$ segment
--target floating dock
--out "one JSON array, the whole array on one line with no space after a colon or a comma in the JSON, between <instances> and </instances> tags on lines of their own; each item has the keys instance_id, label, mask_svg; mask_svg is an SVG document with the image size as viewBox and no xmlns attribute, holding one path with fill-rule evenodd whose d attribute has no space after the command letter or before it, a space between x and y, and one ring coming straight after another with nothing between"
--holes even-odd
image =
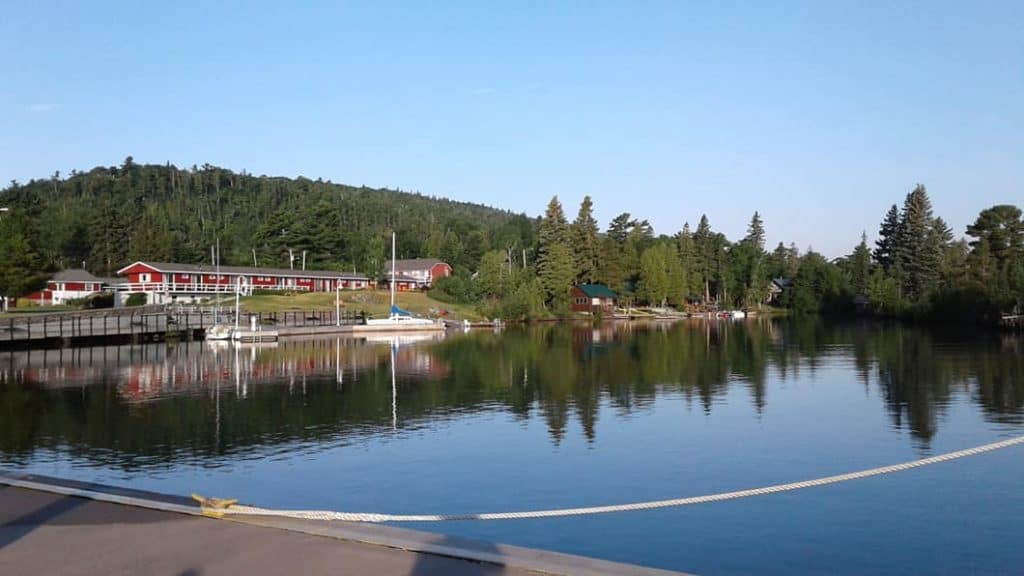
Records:
<instances>
[{"instance_id":1,"label":"floating dock","mask_svg":"<svg viewBox=\"0 0 1024 576\"><path fill-rule=\"evenodd\" d=\"M244 343L261 343L274 342L278 341L279 333L277 330L258 330L236 330L232 332L232 340Z\"/></svg>"},{"instance_id":2,"label":"floating dock","mask_svg":"<svg viewBox=\"0 0 1024 576\"><path fill-rule=\"evenodd\" d=\"M0 473L0 574L300 574L449 575L454 576L552 574L662 576L678 573L576 556L456 538L438 534L374 525L259 517L220 519L204 517L194 501L180 497L38 476Z\"/></svg>"}]
</instances>

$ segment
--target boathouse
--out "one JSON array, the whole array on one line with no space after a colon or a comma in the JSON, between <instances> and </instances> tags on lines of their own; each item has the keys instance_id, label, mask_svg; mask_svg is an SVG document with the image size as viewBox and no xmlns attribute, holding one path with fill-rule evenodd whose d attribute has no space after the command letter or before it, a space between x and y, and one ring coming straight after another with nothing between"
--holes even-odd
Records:
<instances>
[{"instance_id":1,"label":"boathouse","mask_svg":"<svg viewBox=\"0 0 1024 576\"><path fill-rule=\"evenodd\" d=\"M617 295L609 288L602 284L583 284L572 287L572 310L575 312L583 312L594 313L595 311L608 312L613 312L617 302Z\"/></svg>"},{"instance_id":2,"label":"boathouse","mask_svg":"<svg viewBox=\"0 0 1024 576\"><path fill-rule=\"evenodd\" d=\"M41 305L60 305L72 300L81 299L95 293L103 291L110 281L105 279L98 278L86 270L82 269L67 269L58 273L47 282L46 288L28 295L26 299Z\"/></svg>"},{"instance_id":3,"label":"boathouse","mask_svg":"<svg viewBox=\"0 0 1024 576\"><path fill-rule=\"evenodd\" d=\"M417 288L429 288L438 278L452 276L452 266L436 258L413 259L398 260L394 261L394 271L399 280L396 289L401 286L401 278L406 277L414 280ZM385 269L390 277L392 269L392 261L388 260L385 265Z\"/></svg>"},{"instance_id":4,"label":"boathouse","mask_svg":"<svg viewBox=\"0 0 1024 576\"><path fill-rule=\"evenodd\" d=\"M365 275L335 271L302 270L230 266L220 266L219 269L207 264L181 264L138 261L121 269L116 273L127 278L125 282L117 286L116 294L118 303L132 294L141 293L147 294L148 303L165 303L171 301L193 301L213 295L226 293L233 294L238 290L247 295L257 290L302 291L313 292L332 292L338 289L347 290L363 289L369 287L369 280Z\"/></svg>"}]
</instances>

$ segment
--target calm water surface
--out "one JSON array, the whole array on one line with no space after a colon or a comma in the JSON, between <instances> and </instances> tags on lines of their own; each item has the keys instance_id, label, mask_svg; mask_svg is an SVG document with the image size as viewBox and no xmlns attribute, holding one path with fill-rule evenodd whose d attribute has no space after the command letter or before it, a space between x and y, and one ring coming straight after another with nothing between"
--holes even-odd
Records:
<instances>
[{"instance_id":1,"label":"calm water surface","mask_svg":"<svg viewBox=\"0 0 1024 576\"><path fill-rule=\"evenodd\" d=\"M938 334L898 325L750 321L743 323L634 324L537 328L454 335L428 342L349 339L296 340L269 347L222 347L197 343L0 354L0 467L175 493L201 492L265 506L401 513L464 513L598 505L680 497L787 482L904 461L1024 434L1024 344L1018 336ZM1021 573L1024 569L1024 448L1011 449L898 474L792 493L673 509L560 519L407 525L414 528L707 574Z\"/></svg>"}]
</instances>

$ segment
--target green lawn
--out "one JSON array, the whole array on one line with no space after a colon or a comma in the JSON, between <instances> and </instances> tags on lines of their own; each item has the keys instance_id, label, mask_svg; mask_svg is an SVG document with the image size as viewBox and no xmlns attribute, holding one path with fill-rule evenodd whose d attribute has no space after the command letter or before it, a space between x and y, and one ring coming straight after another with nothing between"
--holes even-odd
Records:
<instances>
[{"instance_id":1,"label":"green lawn","mask_svg":"<svg viewBox=\"0 0 1024 576\"><path fill-rule=\"evenodd\" d=\"M243 297L241 301L243 309L247 312L274 312L298 310L326 310L333 311L335 307L335 293L316 292L315 293L265 294ZM423 292L401 292L396 295L396 302L398 306L420 316L431 317L437 316L439 311L448 310L448 318L477 320L482 318L472 305L448 304L433 299ZM365 311L368 316L375 317L386 316L389 312L389 293L385 291L366 290L341 292L342 310L349 312Z\"/></svg>"}]
</instances>

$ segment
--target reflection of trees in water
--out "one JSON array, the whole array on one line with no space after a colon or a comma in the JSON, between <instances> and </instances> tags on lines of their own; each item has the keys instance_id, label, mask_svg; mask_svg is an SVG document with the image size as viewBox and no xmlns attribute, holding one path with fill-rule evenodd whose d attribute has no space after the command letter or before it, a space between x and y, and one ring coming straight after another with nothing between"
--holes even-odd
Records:
<instances>
[{"instance_id":1,"label":"reflection of trees in water","mask_svg":"<svg viewBox=\"0 0 1024 576\"><path fill-rule=\"evenodd\" d=\"M1020 340L989 337L969 344L912 327L871 323L830 326L817 319L775 322L689 322L672 325L628 324L538 326L499 334L477 333L399 351L398 357L398 428L410 429L469 412L502 411L524 420L541 417L556 444L578 429L589 442L597 438L602 405L619 414L644 413L661 394L677 394L710 414L731 388L746 390L757 414L771 408L766 383L773 378L789 379L819 370L831 355L848 360L856 381L877 386L892 422L924 443L933 437L946 408L956 393L967 393L991 421L1021 424L1024 411L1024 357ZM229 453L265 451L268 445L303 442L335 445L385 433L391 428L389 355L387 347L341 345L333 340L286 346L245 356L238 365L232 356L182 350L105 371L99 381L72 388L17 379L0 369L0 429L0 452L25 456L40 448L58 448L128 468L189 458L210 459ZM122 375L148 373L169 375L194 374L201 380L170 384L156 400L137 392ZM245 370L248 386L244 397L234 387L236 369Z\"/></svg>"},{"instance_id":2,"label":"reflection of trees in water","mask_svg":"<svg viewBox=\"0 0 1024 576\"><path fill-rule=\"evenodd\" d=\"M926 441L933 437L936 431L937 421L949 403L955 368L943 355L937 354L931 336L903 326L893 326L878 333L870 342L877 365L878 381L888 410L896 427L909 429L915 437Z\"/></svg>"}]
</instances>

